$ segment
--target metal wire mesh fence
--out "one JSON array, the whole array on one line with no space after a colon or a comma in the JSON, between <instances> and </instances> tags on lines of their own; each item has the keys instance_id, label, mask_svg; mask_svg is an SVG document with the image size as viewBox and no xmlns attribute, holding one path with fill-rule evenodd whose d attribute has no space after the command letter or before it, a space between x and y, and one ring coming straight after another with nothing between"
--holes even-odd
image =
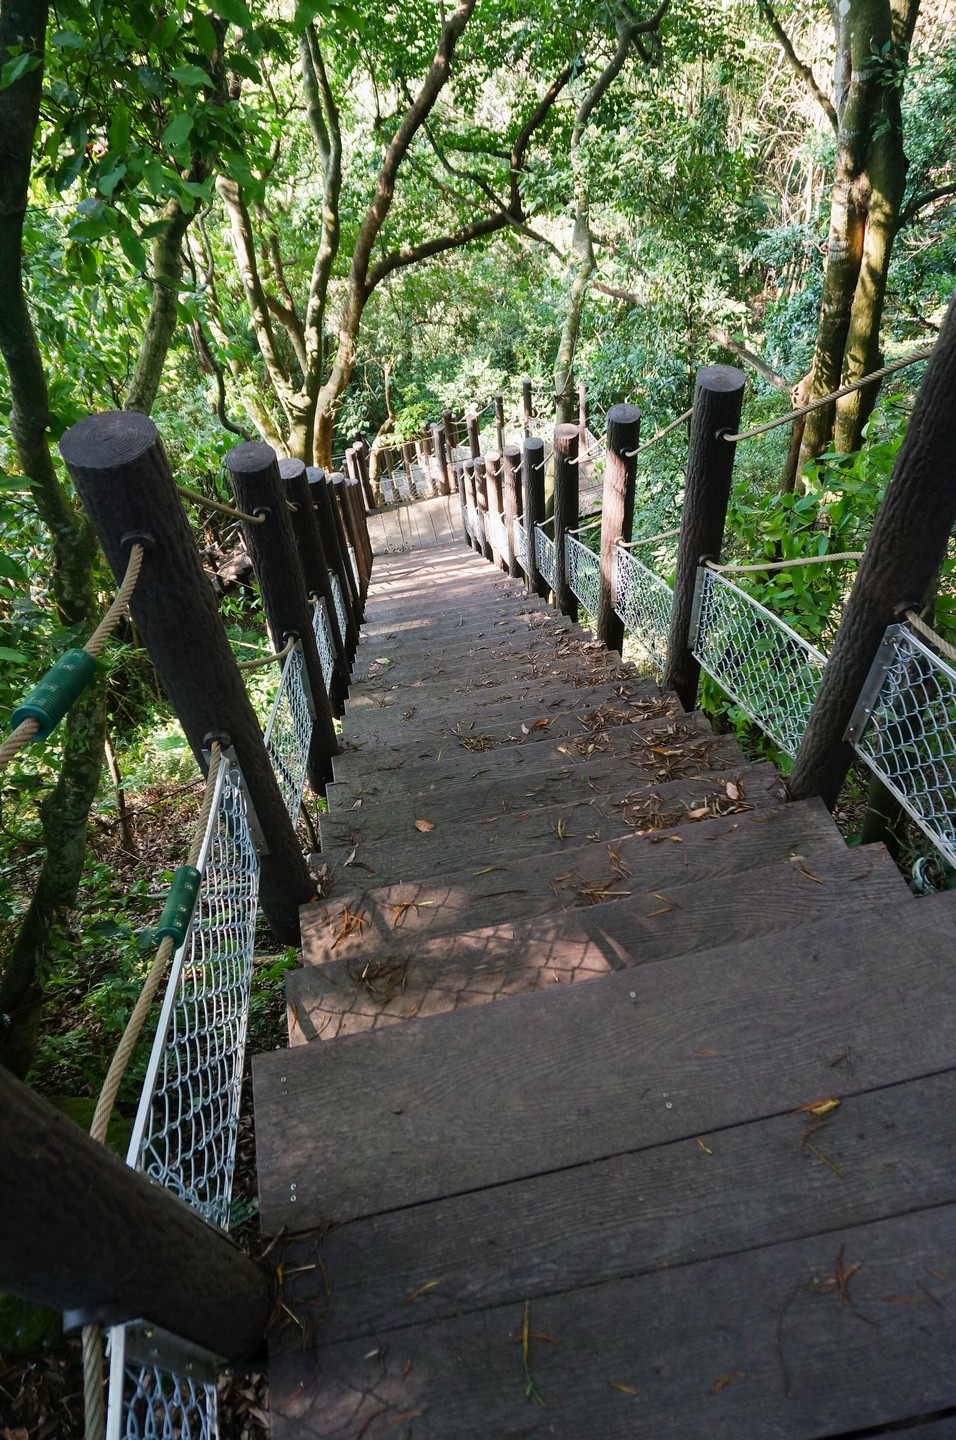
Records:
<instances>
[{"instance_id":1,"label":"metal wire mesh fence","mask_svg":"<svg viewBox=\"0 0 956 1440\"><path fill-rule=\"evenodd\" d=\"M507 527L503 516L496 511L492 510L487 513L486 524L488 537L492 546L498 557L510 563L510 548Z\"/></svg>"},{"instance_id":2,"label":"metal wire mesh fence","mask_svg":"<svg viewBox=\"0 0 956 1440\"><path fill-rule=\"evenodd\" d=\"M323 679L327 692L330 687L335 661L335 650L324 598L319 597L314 600L312 610L313 630L321 665Z\"/></svg>"},{"instance_id":3,"label":"metal wire mesh fence","mask_svg":"<svg viewBox=\"0 0 956 1440\"><path fill-rule=\"evenodd\" d=\"M545 533L541 525L536 525L534 536L536 563L539 572L548 585L553 587L555 570L554 553L554 544L550 537Z\"/></svg>"},{"instance_id":4,"label":"metal wire mesh fence","mask_svg":"<svg viewBox=\"0 0 956 1440\"><path fill-rule=\"evenodd\" d=\"M154 1038L126 1162L170 1190L215 1226L229 1227L257 909L259 870L240 773L232 760L220 758L210 818L197 866L203 879L188 935L174 956ZM201 1379L184 1368L169 1369L169 1358L153 1363L128 1339L142 1339L141 1327L119 1326L110 1330L110 1381L107 1440L151 1438L216 1437L216 1394L213 1376Z\"/></svg>"},{"instance_id":5,"label":"metal wire mesh fence","mask_svg":"<svg viewBox=\"0 0 956 1440\"><path fill-rule=\"evenodd\" d=\"M347 633L347 624L341 583L337 574L330 570L329 575L334 607L338 623L340 636L345 637Z\"/></svg>"},{"instance_id":6,"label":"metal wire mesh fence","mask_svg":"<svg viewBox=\"0 0 956 1440\"><path fill-rule=\"evenodd\" d=\"M628 550L618 545L616 550L614 596L614 610L628 631L650 658L659 674L665 666L673 596L671 586Z\"/></svg>"},{"instance_id":7,"label":"metal wire mesh fence","mask_svg":"<svg viewBox=\"0 0 956 1440\"><path fill-rule=\"evenodd\" d=\"M848 733L858 754L950 861L956 866L956 671L902 624L889 627Z\"/></svg>"},{"instance_id":8,"label":"metal wire mesh fence","mask_svg":"<svg viewBox=\"0 0 956 1440\"><path fill-rule=\"evenodd\" d=\"M586 546L575 535L567 534L565 538L565 553L568 582L572 591L590 615L596 616L598 611L600 579L600 557Z\"/></svg>"},{"instance_id":9,"label":"metal wire mesh fence","mask_svg":"<svg viewBox=\"0 0 956 1440\"><path fill-rule=\"evenodd\" d=\"M789 756L796 756L818 688L827 658L777 616L716 571L703 565L699 570L691 630L693 652L703 668Z\"/></svg>"},{"instance_id":10,"label":"metal wire mesh fence","mask_svg":"<svg viewBox=\"0 0 956 1440\"><path fill-rule=\"evenodd\" d=\"M522 520L515 518L514 523L514 551L519 564L525 575L530 576L531 569L528 531Z\"/></svg>"},{"instance_id":11,"label":"metal wire mesh fence","mask_svg":"<svg viewBox=\"0 0 956 1440\"><path fill-rule=\"evenodd\" d=\"M300 809L313 723L301 648L298 643L289 653L284 662L279 685L265 732L265 741L282 796L293 824L297 823Z\"/></svg>"}]
</instances>

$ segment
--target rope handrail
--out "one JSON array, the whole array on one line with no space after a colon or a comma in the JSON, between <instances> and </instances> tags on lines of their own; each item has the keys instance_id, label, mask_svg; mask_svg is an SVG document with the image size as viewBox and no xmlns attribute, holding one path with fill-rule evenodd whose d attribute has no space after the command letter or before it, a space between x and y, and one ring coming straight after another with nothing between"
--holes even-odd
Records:
<instances>
[{"instance_id":1,"label":"rope handrail","mask_svg":"<svg viewBox=\"0 0 956 1440\"><path fill-rule=\"evenodd\" d=\"M545 521L536 522L536 528L541 530L543 534L549 526L555 526L556 517L553 515L543 520Z\"/></svg>"},{"instance_id":2,"label":"rope handrail","mask_svg":"<svg viewBox=\"0 0 956 1440\"><path fill-rule=\"evenodd\" d=\"M298 642L298 637L292 634L282 650L271 655L263 656L244 662L236 662L239 671L252 671L266 666L274 662L283 660L287 657Z\"/></svg>"},{"instance_id":3,"label":"rope handrail","mask_svg":"<svg viewBox=\"0 0 956 1440\"><path fill-rule=\"evenodd\" d=\"M258 514L252 515L221 502L209 499L198 492L188 487L177 485L179 494L199 505L206 508L252 524L259 524L264 523L266 518L265 514Z\"/></svg>"},{"instance_id":4,"label":"rope handrail","mask_svg":"<svg viewBox=\"0 0 956 1440\"><path fill-rule=\"evenodd\" d=\"M175 934L164 933L115 1052L99 1094L90 1131L91 1138L99 1143L105 1143L108 1127L120 1085L178 943ZM85 1432L88 1440L99 1440L105 1429L105 1412L103 1388L102 1326L84 1325L82 1333L82 1352L84 1379ZM220 765L221 747L215 740L210 746L210 757L202 803L194 828L186 865L194 870L201 854L210 818ZM190 908L189 924L193 916Z\"/></svg>"},{"instance_id":5,"label":"rope handrail","mask_svg":"<svg viewBox=\"0 0 956 1440\"><path fill-rule=\"evenodd\" d=\"M722 437L725 441L736 442L752 438L794 421L830 403L854 392L888 375L926 359L933 353L934 345L921 348L907 357L889 364L837 390L790 411L787 415L740 433L724 433Z\"/></svg>"},{"instance_id":6,"label":"rope handrail","mask_svg":"<svg viewBox=\"0 0 956 1440\"><path fill-rule=\"evenodd\" d=\"M94 660L114 631L121 617L125 612L138 580L145 551L142 545L135 543L131 546L129 559L124 577L116 596L91 637L83 648L84 652ZM28 715L0 745L0 773L7 767L15 756L42 728L40 719L33 715ZM52 723L56 724L65 712L61 712ZM76 696L77 691L69 696L70 703ZM92 677L93 669L90 669L87 679ZM47 732L54 727L50 725Z\"/></svg>"},{"instance_id":7,"label":"rope handrail","mask_svg":"<svg viewBox=\"0 0 956 1440\"><path fill-rule=\"evenodd\" d=\"M678 528L648 537L643 537L626 541L620 538L615 542L619 548L628 549L639 546L675 538L680 535L680 529Z\"/></svg>"},{"instance_id":8,"label":"rope handrail","mask_svg":"<svg viewBox=\"0 0 956 1440\"><path fill-rule=\"evenodd\" d=\"M688 420L692 415L694 407L690 408L657 433L649 440L630 451L623 452L624 458L633 458L652 446Z\"/></svg>"},{"instance_id":9,"label":"rope handrail","mask_svg":"<svg viewBox=\"0 0 956 1440\"><path fill-rule=\"evenodd\" d=\"M566 534L574 536L595 528L602 523L602 517L600 514L587 519L583 523L576 527L565 532Z\"/></svg>"},{"instance_id":10,"label":"rope handrail","mask_svg":"<svg viewBox=\"0 0 956 1440\"><path fill-rule=\"evenodd\" d=\"M946 658L956 662L956 648L944 639L913 610L906 610L905 615L911 627L915 630Z\"/></svg>"},{"instance_id":11,"label":"rope handrail","mask_svg":"<svg viewBox=\"0 0 956 1440\"><path fill-rule=\"evenodd\" d=\"M730 572L759 572L775 570L785 570L801 566L826 563L838 563L848 561L857 561L863 558L863 552L836 552L814 557L802 557L779 561L772 561L756 564L720 564L708 559L703 562L705 567L719 573Z\"/></svg>"}]
</instances>

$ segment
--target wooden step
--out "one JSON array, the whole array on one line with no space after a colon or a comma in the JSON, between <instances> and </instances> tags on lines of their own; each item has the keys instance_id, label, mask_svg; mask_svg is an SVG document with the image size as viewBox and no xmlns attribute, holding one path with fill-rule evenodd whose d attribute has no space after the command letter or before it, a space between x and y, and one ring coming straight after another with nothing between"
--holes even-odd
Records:
<instances>
[{"instance_id":1,"label":"wooden step","mask_svg":"<svg viewBox=\"0 0 956 1440\"><path fill-rule=\"evenodd\" d=\"M324 843L334 840L326 862L336 864L344 852L356 850L355 859L382 884L446 875L455 871L613 838L626 830L649 831L672 826L692 814L701 820L712 815L774 809L783 798L783 785L772 765L757 765L718 774L654 785L628 788L578 799L569 797L565 803L491 815L468 826L436 824L434 830L424 831L414 824L415 819L432 824L426 814L397 824L388 837L366 843L361 839L365 829L364 810L322 817Z\"/></svg>"},{"instance_id":2,"label":"wooden step","mask_svg":"<svg viewBox=\"0 0 956 1440\"><path fill-rule=\"evenodd\" d=\"M733 887L702 884L694 877L683 884L653 890L638 882L617 903L507 921L462 933L419 939L411 946L370 945L358 955L337 961L331 948L327 963L286 974L291 1043L333 1038L369 1028L573 983L621 969L747 941L829 916L834 920L894 898L905 906L911 897L894 863L882 845L855 850L826 850L735 873Z\"/></svg>"},{"instance_id":3,"label":"wooden step","mask_svg":"<svg viewBox=\"0 0 956 1440\"><path fill-rule=\"evenodd\" d=\"M379 954L379 948L457 932L528 915L555 914L591 905L608 904L631 895L637 885L646 892L665 891L692 878L701 886L711 886L753 866L827 848L842 851L845 845L823 803L817 800L787 804L769 812L728 815L646 835L625 834L608 841L454 873L440 882L427 878L402 885L376 886L371 877L354 867L336 869L325 900L301 907L302 964L322 964L336 941L335 956L353 958L359 950ZM350 930L349 916L360 917Z\"/></svg>"},{"instance_id":4,"label":"wooden step","mask_svg":"<svg viewBox=\"0 0 956 1440\"><path fill-rule=\"evenodd\" d=\"M566 646L532 650L524 642L511 652L495 644L491 655L456 654L452 660L437 658L432 666L412 675L398 660L384 666L385 655L374 663L378 668L374 681L352 686L344 714L357 717L382 705L402 705L443 700L447 706L470 694L488 704L493 697L481 695L482 691L508 692L508 687L537 685L539 689L550 683L570 683L580 688L635 676L635 672L604 649L571 641Z\"/></svg>"}]
</instances>

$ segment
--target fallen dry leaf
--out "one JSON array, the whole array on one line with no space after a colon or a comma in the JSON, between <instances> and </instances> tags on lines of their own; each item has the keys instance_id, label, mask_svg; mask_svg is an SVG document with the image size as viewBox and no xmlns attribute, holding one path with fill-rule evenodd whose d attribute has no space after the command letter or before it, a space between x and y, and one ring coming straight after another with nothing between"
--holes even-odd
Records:
<instances>
[{"instance_id":1,"label":"fallen dry leaf","mask_svg":"<svg viewBox=\"0 0 956 1440\"><path fill-rule=\"evenodd\" d=\"M708 1155L712 1156L714 1152L707 1146L699 1136L694 1136L695 1140L699 1147Z\"/></svg>"},{"instance_id":2,"label":"fallen dry leaf","mask_svg":"<svg viewBox=\"0 0 956 1440\"><path fill-rule=\"evenodd\" d=\"M841 1102L837 1099L824 1099L813 1102L809 1102L793 1111L792 1114L800 1114L809 1113L820 1118L830 1114L838 1108Z\"/></svg>"},{"instance_id":3,"label":"fallen dry leaf","mask_svg":"<svg viewBox=\"0 0 956 1440\"><path fill-rule=\"evenodd\" d=\"M740 799L740 791L738 786L732 782L728 781L725 786L726 793L729 799L736 801Z\"/></svg>"},{"instance_id":4,"label":"fallen dry leaf","mask_svg":"<svg viewBox=\"0 0 956 1440\"><path fill-rule=\"evenodd\" d=\"M636 1389L630 1386L617 1382L609 1382L610 1386L615 1389L624 1394L632 1396L636 1396L638 1393Z\"/></svg>"},{"instance_id":5,"label":"fallen dry leaf","mask_svg":"<svg viewBox=\"0 0 956 1440\"><path fill-rule=\"evenodd\" d=\"M417 830L422 833L427 833L435 830L435 824L425 819L416 819L413 824Z\"/></svg>"},{"instance_id":6,"label":"fallen dry leaf","mask_svg":"<svg viewBox=\"0 0 956 1440\"><path fill-rule=\"evenodd\" d=\"M716 1381L711 1388L711 1393L716 1394L720 1393L725 1387L736 1380L744 1377L745 1372L736 1371L729 1372Z\"/></svg>"},{"instance_id":7,"label":"fallen dry leaf","mask_svg":"<svg viewBox=\"0 0 956 1440\"><path fill-rule=\"evenodd\" d=\"M405 1296L401 1303L405 1305L409 1304L441 1283L440 1280L433 1280L424 1283Z\"/></svg>"}]
</instances>

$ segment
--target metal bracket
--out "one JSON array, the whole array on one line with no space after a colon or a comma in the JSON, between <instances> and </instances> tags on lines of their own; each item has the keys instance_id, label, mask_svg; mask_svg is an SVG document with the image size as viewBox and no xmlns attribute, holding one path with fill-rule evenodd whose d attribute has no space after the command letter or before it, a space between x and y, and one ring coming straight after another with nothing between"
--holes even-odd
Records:
<instances>
[{"instance_id":1,"label":"metal bracket","mask_svg":"<svg viewBox=\"0 0 956 1440\"><path fill-rule=\"evenodd\" d=\"M244 789L246 816L250 837L257 855L269 854L269 850L264 834L247 789ZM232 769L236 770L241 777L242 772L233 745L228 745L221 750L222 756ZM204 749L203 753L208 764L211 757L209 751Z\"/></svg>"},{"instance_id":2,"label":"metal bracket","mask_svg":"<svg viewBox=\"0 0 956 1440\"><path fill-rule=\"evenodd\" d=\"M689 652L694 653L697 642L701 610L702 611L705 578L707 571L705 560L710 557L701 557L697 570L689 624L689 631L687 641L687 648Z\"/></svg>"},{"instance_id":3,"label":"metal bracket","mask_svg":"<svg viewBox=\"0 0 956 1440\"><path fill-rule=\"evenodd\" d=\"M875 656L843 737L844 741L855 746L861 742L870 724L875 706L884 684L886 676L895 661L897 652L897 642L904 629L902 625L896 624L888 627Z\"/></svg>"},{"instance_id":4,"label":"metal bracket","mask_svg":"<svg viewBox=\"0 0 956 1440\"><path fill-rule=\"evenodd\" d=\"M177 1376L185 1377L198 1384L215 1385L218 1374L228 1366L224 1358L143 1319L136 1319L125 1324L125 1359L141 1365L152 1366Z\"/></svg>"}]
</instances>

